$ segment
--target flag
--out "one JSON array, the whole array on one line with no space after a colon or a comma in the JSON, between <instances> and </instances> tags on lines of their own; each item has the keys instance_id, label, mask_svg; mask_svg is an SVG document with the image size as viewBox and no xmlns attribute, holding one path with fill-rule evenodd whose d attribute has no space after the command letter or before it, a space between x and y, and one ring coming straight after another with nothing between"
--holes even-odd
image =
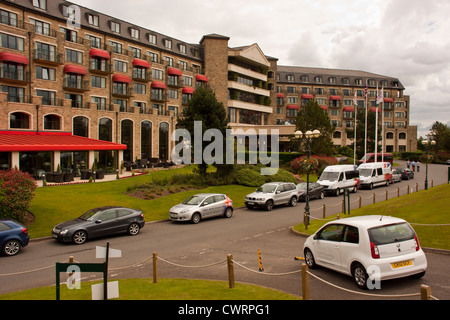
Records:
<instances>
[{"instance_id":1,"label":"flag","mask_svg":"<svg viewBox=\"0 0 450 320\"><path fill-rule=\"evenodd\" d=\"M378 104L383 102L384 96L384 87L382 87L380 93L377 98L377 102L376 103Z\"/></svg>"},{"instance_id":2,"label":"flag","mask_svg":"<svg viewBox=\"0 0 450 320\"><path fill-rule=\"evenodd\" d=\"M355 91L353 102L354 102L355 107L357 107L357 92Z\"/></svg>"},{"instance_id":3,"label":"flag","mask_svg":"<svg viewBox=\"0 0 450 320\"><path fill-rule=\"evenodd\" d=\"M367 79L366 82L364 93L364 99L368 98L367 97L368 91Z\"/></svg>"}]
</instances>

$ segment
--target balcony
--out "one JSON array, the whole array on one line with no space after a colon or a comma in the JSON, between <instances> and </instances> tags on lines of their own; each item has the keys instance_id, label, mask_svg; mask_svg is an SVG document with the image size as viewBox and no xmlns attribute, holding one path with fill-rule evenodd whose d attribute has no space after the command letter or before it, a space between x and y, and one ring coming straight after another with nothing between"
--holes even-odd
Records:
<instances>
[{"instance_id":1,"label":"balcony","mask_svg":"<svg viewBox=\"0 0 450 320\"><path fill-rule=\"evenodd\" d=\"M64 63L63 59L63 55L60 53L42 51L38 50L34 50L34 52L33 56L35 61L41 63L56 66L54 65L59 65Z\"/></svg>"},{"instance_id":2,"label":"balcony","mask_svg":"<svg viewBox=\"0 0 450 320\"><path fill-rule=\"evenodd\" d=\"M151 73L141 69L138 70L134 70L132 78L134 81L143 82L148 82L152 80L152 76Z\"/></svg>"},{"instance_id":3,"label":"balcony","mask_svg":"<svg viewBox=\"0 0 450 320\"><path fill-rule=\"evenodd\" d=\"M112 73L111 69L111 65L105 60L97 59L91 59L90 65L89 67L89 71L92 73L103 75L111 74Z\"/></svg>"},{"instance_id":4,"label":"balcony","mask_svg":"<svg viewBox=\"0 0 450 320\"><path fill-rule=\"evenodd\" d=\"M112 95L116 97L123 98L129 98L133 96L133 89L124 87L125 88L117 87L113 87L113 90Z\"/></svg>"},{"instance_id":5,"label":"balcony","mask_svg":"<svg viewBox=\"0 0 450 320\"><path fill-rule=\"evenodd\" d=\"M77 92L88 91L90 90L90 84L88 80L76 79L78 80L76 80L69 78L65 77L67 78L64 78L63 87L64 90L79 91Z\"/></svg>"},{"instance_id":6,"label":"balcony","mask_svg":"<svg viewBox=\"0 0 450 320\"><path fill-rule=\"evenodd\" d=\"M0 80L5 81L12 83L23 84L21 83L26 83L30 81L30 73L29 71L19 70L7 68L0 67Z\"/></svg>"}]
</instances>

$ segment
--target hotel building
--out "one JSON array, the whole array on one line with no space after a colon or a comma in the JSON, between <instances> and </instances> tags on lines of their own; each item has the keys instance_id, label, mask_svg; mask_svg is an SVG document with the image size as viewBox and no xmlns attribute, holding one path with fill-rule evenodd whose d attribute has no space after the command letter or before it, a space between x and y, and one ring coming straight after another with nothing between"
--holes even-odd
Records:
<instances>
[{"instance_id":1,"label":"hotel building","mask_svg":"<svg viewBox=\"0 0 450 320\"><path fill-rule=\"evenodd\" d=\"M279 66L278 59L265 55L257 44L232 48L228 47L229 37L213 34L203 36L198 44L188 43L84 7L74 6L70 2L58 0L0 0L0 39L0 168L18 168L38 177L44 172L64 168L90 169L95 162L98 167L115 172L120 163L153 158L168 160L174 144L169 137L177 125L177 118L198 86L209 86L227 109L231 128L249 134L257 133L261 130L279 129L281 151L289 149L289 138L295 131L294 121L298 109L310 99L316 99L330 115L331 121L335 124L334 143L338 145L352 144L345 132L345 127L353 125L353 96L356 91L361 102L366 80L369 87L369 104L373 106L373 94L377 84L384 87L385 152L415 150L417 128L409 125L410 101L398 79L359 71Z\"/></svg>"}]
</instances>

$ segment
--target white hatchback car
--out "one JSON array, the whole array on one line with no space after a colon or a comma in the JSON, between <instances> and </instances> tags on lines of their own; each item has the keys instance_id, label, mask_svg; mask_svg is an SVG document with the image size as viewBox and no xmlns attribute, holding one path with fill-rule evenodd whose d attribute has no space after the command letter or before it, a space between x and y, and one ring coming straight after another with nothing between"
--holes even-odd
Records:
<instances>
[{"instance_id":1,"label":"white hatchback car","mask_svg":"<svg viewBox=\"0 0 450 320\"><path fill-rule=\"evenodd\" d=\"M387 216L361 216L332 221L326 224L313 235L306 240L303 249L305 261L310 269L318 265L332 269L352 276L359 288L372 288L369 283L373 285L376 280L385 280L409 276L419 278L423 276L427 268L427 259L419 244L417 236L414 230L405 220ZM369 279L368 270L371 275Z\"/></svg>"}]
</instances>

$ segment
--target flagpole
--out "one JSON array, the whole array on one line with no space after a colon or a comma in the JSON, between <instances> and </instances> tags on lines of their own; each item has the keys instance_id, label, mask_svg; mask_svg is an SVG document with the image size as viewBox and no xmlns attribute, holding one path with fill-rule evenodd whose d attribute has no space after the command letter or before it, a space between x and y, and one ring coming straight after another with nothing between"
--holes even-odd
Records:
<instances>
[{"instance_id":1,"label":"flagpole","mask_svg":"<svg viewBox=\"0 0 450 320\"><path fill-rule=\"evenodd\" d=\"M376 101L376 112L375 129L375 147L374 158L375 158L374 162L376 163L377 162L377 158L378 146L377 148L378 140L378 136L377 132L378 128L378 94L378 84L377 86L377 91L376 96L377 94Z\"/></svg>"},{"instance_id":2,"label":"flagpole","mask_svg":"<svg viewBox=\"0 0 450 320\"><path fill-rule=\"evenodd\" d=\"M367 93L365 96L365 138L364 155L364 163L366 163L367 157L367 115L368 111L367 100ZM366 81L366 88L367 86L367 79Z\"/></svg>"},{"instance_id":3,"label":"flagpole","mask_svg":"<svg viewBox=\"0 0 450 320\"><path fill-rule=\"evenodd\" d=\"M384 161L384 87L382 87L382 103L381 101L382 109L381 108L382 116L382 139L381 150L382 156L381 158L383 163Z\"/></svg>"},{"instance_id":4,"label":"flagpole","mask_svg":"<svg viewBox=\"0 0 450 320\"><path fill-rule=\"evenodd\" d=\"M354 129L354 158L353 156L354 162L354 166L356 166L356 149L357 145L356 140L357 118L357 93L355 92L354 98L355 112Z\"/></svg>"}]
</instances>

